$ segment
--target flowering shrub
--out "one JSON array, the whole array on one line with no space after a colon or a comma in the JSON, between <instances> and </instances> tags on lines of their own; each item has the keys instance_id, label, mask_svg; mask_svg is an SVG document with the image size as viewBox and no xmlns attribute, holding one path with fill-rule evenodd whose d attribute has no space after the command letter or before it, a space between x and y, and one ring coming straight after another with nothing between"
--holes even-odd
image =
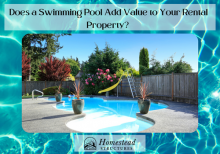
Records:
<instances>
[{"instance_id":1,"label":"flowering shrub","mask_svg":"<svg viewBox=\"0 0 220 154\"><path fill-rule=\"evenodd\" d=\"M116 77L116 74L110 74L110 70L109 69L103 70L98 68L96 73L93 75L88 74L84 73L82 76L82 81L84 84L84 90L85 94L90 95L98 94L99 91L110 87L118 82L119 78Z\"/></svg>"}]
</instances>

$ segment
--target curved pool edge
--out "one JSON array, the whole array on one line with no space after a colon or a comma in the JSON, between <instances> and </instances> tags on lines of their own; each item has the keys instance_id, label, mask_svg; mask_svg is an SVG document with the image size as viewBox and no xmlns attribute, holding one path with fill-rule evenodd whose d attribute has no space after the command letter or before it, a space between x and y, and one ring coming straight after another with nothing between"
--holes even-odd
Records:
<instances>
[{"instance_id":1,"label":"curved pool edge","mask_svg":"<svg viewBox=\"0 0 220 154\"><path fill-rule=\"evenodd\" d=\"M66 110L58 109L56 106L59 104L61 104L65 102L66 101L60 101L62 102L57 102L56 105L52 106L57 110L59 110L70 113L73 113L74 118L73 116L71 119L70 119L64 122L65 126L69 129L75 132L77 132L82 133L79 131L77 131L68 127L67 124L69 122L73 120L81 119L82 118L86 117L86 113L76 114L74 114L74 113L75 112Z\"/></svg>"},{"instance_id":2,"label":"curved pool edge","mask_svg":"<svg viewBox=\"0 0 220 154\"><path fill-rule=\"evenodd\" d=\"M154 119L144 116L142 116L147 114L136 113L136 119L140 120L144 122L152 124L152 126L150 128L154 126L156 122L155 121ZM123 97L123 99L121 98L117 99L109 97L101 96L93 96L89 98L95 98L102 99L104 101L109 101L107 100L116 101L121 101L119 100L124 101L122 100L136 101L139 99L137 98L129 98L125 99ZM170 105L162 100L157 100L151 99L152 102L156 104L162 104L167 106L166 108L162 108L165 109L169 107L169 106ZM70 121L76 120L82 118L83 118L87 115L84 113L86 115L82 116L79 116L65 122L65 126L70 129L74 131L75 131L75 130L67 126L67 123L72 122ZM71 111L70 111L59 109L56 107L58 104L61 104L65 102L66 101L61 101L63 102L57 102L56 106L54 106L55 109L60 110L67 112L73 112ZM148 130L149 128L146 129L141 131L135 132L132 133L138 133ZM120 132L112 132L115 133L122 133ZM88 99L88 96L84 96L82 97L87 97ZM157 110L161 110L163 109L159 109ZM81 131L77 131L75 132L79 132ZM87 132L82 132L85 133ZM108 133L107 131L106 133Z\"/></svg>"},{"instance_id":3,"label":"curved pool edge","mask_svg":"<svg viewBox=\"0 0 220 154\"><path fill-rule=\"evenodd\" d=\"M165 109L169 107L169 103L167 101L163 100L159 100L151 99L154 103L159 104L159 103L162 104L166 105L168 107L164 108L162 109ZM161 109L160 108L160 110L161 110Z\"/></svg>"},{"instance_id":4,"label":"curved pool edge","mask_svg":"<svg viewBox=\"0 0 220 154\"><path fill-rule=\"evenodd\" d=\"M140 120L144 122L152 124L151 128L152 127L155 125L155 121L152 119L147 117L141 116L141 115L140 113L136 113L137 119L138 120ZM67 123L71 122L71 121L86 117L86 114L84 113L80 114L79 116L72 118L72 119L65 122L65 126L69 129L70 129L76 132L80 132L80 131L77 131L67 126ZM143 131L148 130L146 129L141 131L135 132L129 132L132 133L141 133ZM110 133L108 132L92 132L95 133ZM111 132L114 133L128 133L126 132ZM92 133L90 132L81 132L82 133Z\"/></svg>"},{"instance_id":5,"label":"curved pool edge","mask_svg":"<svg viewBox=\"0 0 220 154\"><path fill-rule=\"evenodd\" d=\"M75 118L74 120L74 118L70 120L65 122L65 126L69 129L75 132L84 133L112 133L116 134L121 133L119 134L124 133L128 133L128 132L88 132L90 131L86 132L88 131L85 131L81 132L83 131L78 131L77 129L77 131L73 129L72 128L67 126L67 123L69 123L73 121L81 118L85 118L86 117L86 113L85 115L80 117L80 116ZM137 117L137 120L140 120L144 122L149 123L152 125L150 128L154 126L155 123L153 119L147 118L145 118ZM137 131L131 132L129 132L129 133L141 133L143 131L147 130L146 128L145 130L139 131L135 132Z\"/></svg>"},{"instance_id":6,"label":"curved pool edge","mask_svg":"<svg viewBox=\"0 0 220 154\"><path fill-rule=\"evenodd\" d=\"M196 131L198 126L198 106L181 102L168 101L162 100L158 100L158 102L162 103L167 105L168 107L163 109L150 111L146 114L136 113L137 116L143 119L153 120L155 123L153 126L147 129L143 130L137 133L192 133Z\"/></svg>"},{"instance_id":7,"label":"curved pool edge","mask_svg":"<svg viewBox=\"0 0 220 154\"><path fill-rule=\"evenodd\" d=\"M188 104L180 102L177 102L165 100L161 100L151 99L151 101L158 104L159 103L166 105L167 107L162 109L150 111L146 114L135 113L138 114L139 120L146 120L150 121L154 123L153 126L147 129L137 132L135 133L187 133L191 133L196 131L198 126L198 106L192 104ZM106 96L100 96L97 98L103 98L103 100L137 100L137 99L122 97L120 99L110 98L111 99L104 97ZM185 111L184 107L187 107L189 111Z\"/></svg>"},{"instance_id":8,"label":"curved pool edge","mask_svg":"<svg viewBox=\"0 0 220 154\"><path fill-rule=\"evenodd\" d=\"M70 113L73 113L73 117L72 118L65 121L64 124L67 128L73 131L74 132L79 133L83 133L79 131L77 131L75 130L68 127L67 127L67 123L73 120L81 119L82 118L86 117L86 113L76 114L75 115L73 111L70 111L59 109L56 107L58 104L61 104L65 102L66 101L60 101L62 102L57 102L56 105L52 106L57 110L59 110Z\"/></svg>"},{"instance_id":9,"label":"curved pool edge","mask_svg":"<svg viewBox=\"0 0 220 154\"><path fill-rule=\"evenodd\" d=\"M142 114L139 112L137 112L136 115L137 119L141 120L145 122L149 122L148 123L150 122L154 127L155 123L155 120L151 118L144 116L142 116L147 114ZM149 112L150 112L150 111L149 110Z\"/></svg>"}]
</instances>

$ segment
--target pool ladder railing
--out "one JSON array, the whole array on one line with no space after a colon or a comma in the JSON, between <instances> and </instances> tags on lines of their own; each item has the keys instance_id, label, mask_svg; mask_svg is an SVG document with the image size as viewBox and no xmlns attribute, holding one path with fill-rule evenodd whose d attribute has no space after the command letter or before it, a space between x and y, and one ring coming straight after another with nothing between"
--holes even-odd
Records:
<instances>
[{"instance_id":1,"label":"pool ladder railing","mask_svg":"<svg viewBox=\"0 0 220 154\"><path fill-rule=\"evenodd\" d=\"M135 82L132 71L131 70L129 75L129 71L127 71L127 77L131 92L133 98L137 96L137 94L135 86Z\"/></svg>"},{"instance_id":2,"label":"pool ladder railing","mask_svg":"<svg viewBox=\"0 0 220 154\"><path fill-rule=\"evenodd\" d=\"M137 96L136 88L134 87L138 87L140 86L135 86L135 79L134 79L132 71L130 70L131 73L129 75L129 71L127 71L127 77L129 85L131 92L133 98ZM118 85L117 87L117 98L118 96ZM122 80L121 78L120 83Z\"/></svg>"},{"instance_id":3,"label":"pool ladder railing","mask_svg":"<svg viewBox=\"0 0 220 154\"><path fill-rule=\"evenodd\" d=\"M36 99L39 97L43 97L44 93L43 92L36 89L35 88L32 92L32 100L34 100L34 91L36 91L43 94L41 95L43 96L38 96Z\"/></svg>"}]
</instances>

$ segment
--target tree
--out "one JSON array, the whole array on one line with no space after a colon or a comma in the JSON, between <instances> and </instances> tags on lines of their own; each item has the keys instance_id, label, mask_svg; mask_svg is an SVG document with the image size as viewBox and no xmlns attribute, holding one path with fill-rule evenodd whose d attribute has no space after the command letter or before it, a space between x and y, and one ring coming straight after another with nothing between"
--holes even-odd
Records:
<instances>
[{"instance_id":1,"label":"tree","mask_svg":"<svg viewBox=\"0 0 220 154\"><path fill-rule=\"evenodd\" d=\"M139 73L140 75L143 74L144 70L148 68L149 68L149 56L148 49L143 47L140 51L139 58Z\"/></svg>"},{"instance_id":2,"label":"tree","mask_svg":"<svg viewBox=\"0 0 220 154\"><path fill-rule=\"evenodd\" d=\"M147 68L141 65L143 72L142 74L145 75L153 75L160 74L164 74L164 72L162 68L163 67L160 62L161 61L159 61L155 59L155 55L153 55L151 61L150 59L151 65L151 67L149 68Z\"/></svg>"},{"instance_id":3,"label":"tree","mask_svg":"<svg viewBox=\"0 0 220 154\"><path fill-rule=\"evenodd\" d=\"M143 74L145 75L149 75L164 74L168 74L173 72L176 73L188 73L192 72L192 68L191 65L182 60L184 57L184 55L181 57L179 61L175 62L174 63L173 56L169 57L171 58L169 59L163 64L159 63L161 62L155 59L155 55L152 55L152 57L150 61L151 63L151 67L148 69L144 69L144 70Z\"/></svg>"},{"instance_id":4,"label":"tree","mask_svg":"<svg viewBox=\"0 0 220 154\"><path fill-rule=\"evenodd\" d=\"M31 59L27 57L28 56L24 53L26 52L22 52L22 81L26 80L27 78L30 74L30 69L31 69L30 65Z\"/></svg>"},{"instance_id":5,"label":"tree","mask_svg":"<svg viewBox=\"0 0 220 154\"><path fill-rule=\"evenodd\" d=\"M31 75L35 77L38 72L38 71L40 63L45 62L45 57L49 57L59 52L60 49L62 49L62 45L61 47L57 39L61 36L66 35L72 35L70 34L61 34L63 35L57 34L28 34L24 36L22 40L22 50L27 54L30 59L31 57Z\"/></svg>"},{"instance_id":6,"label":"tree","mask_svg":"<svg viewBox=\"0 0 220 154\"><path fill-rule=\"evenodd\" d=\"M80 63L78 57L76 57L76 60L74 59L78 64L79 68L80 67Z\"/></svg>"},{"instance_id":7,"label":"tree","mask_svg":"<svg viewBox=\"0 0 220 154\"><path fill-rule=\"evenodd\" d=\"M82 72L86 72L85 66L88 61L82 61L80 65L80 69Z\"/></svg>"},{"instance_id":8,"label":"tree","mask_svg":"<svg viewBox=\"0 0 220 154\"><path fill-rule=\"evenodd\" d=\"M134 68L135 67L131 67L127 70L131 70L133 74L133 76L139 76L139 71Z\"/></svg>"},{"instance_id":9,"label":"tree","mask_svg":"<svg viewBox=\"0 0 220 154\"><path fill-rule=\"evenodd\" d=\"M63 60L58 60L57 58L50 56L50 59L46 57L45 59L46 61L45 63L41 63L40 67L39 65L39 70L40 70L38 75L39 77L38 79L41 81L63 81L68 77L71 72L70 66L66 63L65 59Z\"/></svg>"},{"instance_id":10,"label":"tree","mask_svg":"<svg viewBox=\"0 0 220 154\"><path fill-rule=\"evenodd\" d=\"M80 63L78 57L75 58L77 59L72 58L72 56L70 56L70 60L71 59L77 62L79 67L80 67Z\"/></svg>"},{"instance_id":11,"label":"tree","mask_svg":"<svg viewBox=\"0 0 220 154\"><path fill-rule=\"evenodd\" d=\"M71 74L74 76L76 76L80 69L79 63L73 59L68 58L66 61L66 63L70 65L71 70Z\"/></svg>"},{"instance_id":12,"label":"tree","mask_svg":"<svg viewBox=\"0 0 220 154\"><path fill-rule=\"evenodd\" d=\"M180 60L180 61L174 63L173 68L174 72L177 73L188 73L192 72L192 68L190 64L189 64L184 61L181 60L186 56L183 55Z\"/></svg>"},{"instance_id":13,"label":"tree","mask_svg":"<svg viewBox=\"0 0 220 154\"><path fill-rule=\"evenodd\" d=\"M104 49L102 50L99 49L97 45L96 44L95 52L90 55L88 60L89 61L85 62L85 68L87 72L91 74L95 74L97 72L97 68L101 68L104 70L109 69L111 74L117 73L115 72L121 68L124 70L130 66L129 62L125 61L123 58L119 58L119 53L113 49L106 43L106 45Z\"/></svg>"}]
</instances>

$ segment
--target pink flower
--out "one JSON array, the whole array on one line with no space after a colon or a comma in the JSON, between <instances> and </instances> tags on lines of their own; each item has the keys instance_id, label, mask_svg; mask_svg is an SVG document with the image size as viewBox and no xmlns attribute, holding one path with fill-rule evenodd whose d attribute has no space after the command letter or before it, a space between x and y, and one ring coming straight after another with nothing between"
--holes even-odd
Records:
<instances>
[{"instance_id":1,"label":"pink flower","mask_svg":"<svg viewBox=\"0 0 220 154\"><path fill-rule=\"evenodd\" d=\"M109 78L106 79L109 80Z\"/></svg>"},{"instance_id":2,"label":"pink flower","mask_svg":"<svg viewBox=\"0 0 220 154\"><path fill-rule=\"evenodd\" d=\"M90 83L86 82L87 85Z\"/></svg>"},{"instance_id":3,"label":"pink flower","mask_svg":"<svg viewBox=\"0 0 220 154\"><path fill-rule=\"evenodd\" d=\"M113 77L116 78L116 76Z\"/></svg>"},{"instance_id":4,"label":"pink flower","mask_svg":"<svg viewBox=\"0 0 220 154\"><path fill-rule=\"evenodd\" d=\"M111 70L107 69L106 68L106 72L109 72Z\"/></svg>"},{"instance_id":5,"label":"pink flower","mask_svg":"<svg viewBox=\"0 0 220 154\"><path fill-rule=\"evenodd\" d=\"M96 84L92 83L93 86L96 86L94 85Z\"/></svg>"},{"instance_id":6,"label":"pink flower","mask_svg":"<svg viewBox=\"0 0 220 154\"><path fill-rule=\"evenodd\" d=\"M92 79L89 80L92 81Z\"/></svg>"},{"instance_id":7,"label":"pink flower","mask_svg":"<svg viewBox=\"0 0 220 154\"><path fill-rule=\"evenodd\" d=\"M104 81L101 82L104 83Z\"/></svg>"},{"instance_id":8,"label":"pink flower","mask_svg":"<svg viewBox=\"0 0 220 154\"><path fill-rule=\"evenodd\" d=\"M105 76L105 78L108 78L108 76Z\"/></svg>"},{"instance_id":9,"label":"pink flower","mask_svg":"<svg viewBox=\"0 0 220 154\"><path fill-rule=\"evenodd\" d=\"M102 73L103 72L98 73L101 75Z\"/></svg>"},{"instance_id":10,"label":"pink flower","mask_svg":"<svg viewBox=\"0 0 220 154\"><path fill-rule=\"evenodd\" d=\"M94 77L94 75L91 76Z\"/></svg>"},{"instance_id":11,"label":"pink flower","mask_svg":"<svg viewBox=\"0 0 220 154\"><path fill-rule=\"evenodd\" d=\"M112 76L108 75L108 79L109 78Z\"/></svg>"},{"instance_id":12,"label":"pink flower","mask_svg":"<svg viewBox=\"0 0 220 154\"><path fill-rule=\"evenodd\" d=\"M113 75L116 76L116 74Z\"/></svg>"},{"instance_id":13,"label":"pink flower","mask_svg":"<svg viewBox=\"0 0 220 154\"><path fill-rule=\"evenodd\" d=\"M119 81L119 78L118 79Z\"/></svg>"},{"instance_id":14,"label":"pink flower","mask_svg":"<svg viewBox=\"0 0 220 154\"><path fill-rule=\"evenodd\" d=\"M98 79L100 79L100 76L98 76Z\"/></svg>"},{"instance_id":15,"label":"pink flower","mask_svg":"<svg viewBox=\"0 0 220 154\"><path fill-rule=\"evenodd\" d=\"M97 72L96 74L98 75L100 73Z\"/></svg>"},{"instance_id":16,"label":"pink flower","mask_svg":"<svg viewBox=\"0 0 220 154\"><path fill-rule=\"evenodd\" d=\"M109 78L112 79L111 75Z\"/></svg>"},{"instance_id":17,"label":"pink flower","mask_svg":"<svg viewBox=\"0 0 220 154\"><path fill-rule=\"evenodd\" d=\"M87 79L84 80L87 82Z\"/></svg>"},{"instance_id":18,"label":"pink flower","mask_svg":"<svg viewBox=\"0 0 220 154\"><path fill-rule=\"evenodd\" d=\"M107 73L104 73L104 75L107 75Z\"/></svg>"},{"instance_id":19,"label":"pink flower","mask_svg":"<svg viewBox=\"0 0 220 154\"><path fill-rule=\"evenodd\" d=\"M113 82L113 80L109 80L112 82Z\"/></svg>"},{"instance_id":20,"label":"pink flower","mask_svg":"<svg viewBox=\"0 0 220 154\"><path fill-rule=\"evenodd\" d=\"M97 70L99 71L101 69L98 68Z\"/></svg>"}]
</instances>

